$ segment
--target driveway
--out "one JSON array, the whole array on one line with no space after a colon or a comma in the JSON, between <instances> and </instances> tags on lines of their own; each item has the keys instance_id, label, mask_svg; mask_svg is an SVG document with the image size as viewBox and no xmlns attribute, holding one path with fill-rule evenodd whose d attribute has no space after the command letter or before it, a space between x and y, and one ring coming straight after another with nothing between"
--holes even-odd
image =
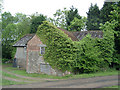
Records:
<instances>
[{"instance_id":1,"label":"driveway","mask_svg":"<svg viewBox=\"0 0 120 90\"><path fill-rule=\"evenodd\" d=\"M34 83L30 84L20 85L15 85L3 86L3 88L99 88L113 86L117 86L118 84L118 77L117 75L115 76L109 76L95 77L89 78L75 79L60 80L58 80L54 81L50 80L39 82Z\"/></svg>"}]
</instances>

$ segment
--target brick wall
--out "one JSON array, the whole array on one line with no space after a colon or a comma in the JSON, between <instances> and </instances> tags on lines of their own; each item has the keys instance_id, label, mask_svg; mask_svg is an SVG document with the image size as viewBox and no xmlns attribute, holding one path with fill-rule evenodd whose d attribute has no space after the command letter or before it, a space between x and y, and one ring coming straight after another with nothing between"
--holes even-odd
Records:
<instances>
[{"instance_id":1,"label":"brick wall","mask_svg":"<svg viewBox=\"0 0 120 90\"><path fill-rule=\"evenodd\" d=\"M42 43L39 38L35 35L27 44L27 50L35 50L40 51L40 47L37 45L41 44L42 44Z\"/></svg>"},{"instance_id":2,"label":"brick wall","mask_svg":"<svg viewBox=\"0 0 120 90\"><path fill-rule=\"evenodd\" d=\"M40 56L40 46L37 45L43 44L37 36L36 35L28 42L27 47L27 55L26 60L27 60L26 64L27 62L26 67L26 71L29 73L42 73L50 75L53 75L62 76L70 73L66 72L64 73L56 69L54 69L47 63L45 63L43 56Z\"/></svg>"}]
</instances>

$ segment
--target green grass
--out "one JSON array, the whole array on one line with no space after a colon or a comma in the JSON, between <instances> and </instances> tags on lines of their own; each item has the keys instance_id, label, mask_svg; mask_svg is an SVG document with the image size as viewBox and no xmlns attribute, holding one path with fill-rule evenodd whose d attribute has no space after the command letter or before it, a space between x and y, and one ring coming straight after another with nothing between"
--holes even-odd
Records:
<instances>
[{"instance_id":1,"label":"green grass","mask_svg":"<svg viewBox=\"0 0 120 90\"><path fill-rule=\"evenodd\" d=\"M55 79L67 79L71 78L69 79L74 78L86 78L100 76L107 76L114 75L118 75L118 71L114 69L108 69L107 71L101 72L92 73L86 74L80 74L74 75L72 74L60 77L58 76L48 75L44 74L32 73L30 74L25 71L26 70L21 70L17 68L12 67L12 63L11 65L9 64L2 64L4 65L8 65L8 67L3 68L13 73L18 74L23 76L32 77L44 78Z\"/></svg>"},{"instance_id":2,"label":"green grass","mask_svg":"<svg viewBox=\"0 0 120 90\"><path fill-rule=\"evenodd\" d=\"M19 79L19 77L6 73L7 72L2 71L2 76L8 77L12 78Z\"/></svg>"},{"instance_id":3,"label":"green grass","mask_svg":"<svg viewBox=\"0 0 120 90\"><path fill-rule=\"evenodd\" d=\"M2 71L2 76L9 77L14 79L23 80L33 81L35 80L32 80L24 78L18 77L14 75L6 73L7 72Z\"/></svg>"},{"instance_id":4,"label":"green grass","mask_svg":"<svg viewBox=\"0 0 120 90\"><path fill-rule=\"evenodd\" d=\"M9 85L22 84L26 84L26 82L20 82L12 81L4 79L2 79L2 83L0 83L0 85Z\"/></svg>"},{"instance_id":5,"label":"green grass","mask_svg":"<svg viewBox=\"0 0 120 90\"><path fill-rule=\"evenodd\" d=\"M11 71L10 72L24 76L30 77L34 77L43 78L56 79L63 79L68 78L68 76L64 76L62 77L50 75L44 74L32 73L30 74L28 73L24 70L20 70L16 68L11 67L8 67L4 69Z\"/></svg>"},{"instance_id":6,"label":"green grass","mask_svg":"<svg viewBox=\"0 0 120 90\"><path fill-rule=\"evenodd\" d=\"M114 70L115 71L111 71L101 72L92 73L86 74L82 74L74 75L70 78L86 78L99 76L105 76L118 75L118 71Z\"/></svg>"},{"instance_id":7,"label":"green grass","mask_svg":"<svg viewBox=\"0 0 120 90\"><path fill-rule=\"evenodd\" d=\"M109 87L105 87L108 88L118 88L118 86L111 86Z\"/></svg>"},{"instance_id":8,"label":"green grass","mask_svg":"<svg viewBox=\"0 0 120 90\"><path fill-rule=\"evenodd\" d=\"M43 78L56 79L73 79L82 78L86 78L100 76L107 76L114 75L118 75L118 71L114 70L115 69L110 69L104 72L100 72L87 74L80 74L74 75L72 74L60 77L59 76L55 76L43 74L39 74L35 73L29 74L24 70L21 70L17 68L12 67L12 64L3 64L4 67L5 65L4 69L7 70L12 73L24 76L31 77ZM3 85L7 85L22 84L26 84L29 82L20 82L12 81L4 79L2 79L2 83L0 83L0 85L3 84ZM21 78L14 75L12 75L3 71L3 72L0 71L1 74L2 72L2 75L8 77L16 79L20 79L21 81L21 79L28 80L28 79ZM113 87L109 87L112 88L119 88L116 86L111 86ZM109 88L108 86L107 88Z\"/></svg>"}]
</instances>

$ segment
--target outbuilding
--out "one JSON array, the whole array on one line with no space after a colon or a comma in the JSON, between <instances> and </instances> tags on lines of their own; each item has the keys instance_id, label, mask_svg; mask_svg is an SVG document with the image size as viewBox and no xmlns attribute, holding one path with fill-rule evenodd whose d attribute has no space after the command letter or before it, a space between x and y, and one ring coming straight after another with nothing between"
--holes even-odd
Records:
<instances>
[{"instance_id":1,"label":"outbuilding","mask_svg":"<svg viewBox=\"0 0 120 90\"><path fill-rule=\"evenodd\" d=\"M13 46L17 48L16 50L15 59L16 57L17 67L27 70L26 71L26 72L31 73L42 73L50 75L56 75L61 76L66 74L70 74L70 72L64 72L64 73L59 70L55 69L52 68L49 64L50 63L45 62L44 57L43 59L43 55L45 52L45 47L48 47L44 44L43 44L39 37L35 34L28 34L24 36L23 36L20 40L16 42ZM89 33L93 38L98 37L98 38L102 38L103 34L102 31L86 31L70 32L69 31L59 28L57 28L61 30L70 37L73 41L78 41L80 40Z\"/></svg>"}]
</instances>

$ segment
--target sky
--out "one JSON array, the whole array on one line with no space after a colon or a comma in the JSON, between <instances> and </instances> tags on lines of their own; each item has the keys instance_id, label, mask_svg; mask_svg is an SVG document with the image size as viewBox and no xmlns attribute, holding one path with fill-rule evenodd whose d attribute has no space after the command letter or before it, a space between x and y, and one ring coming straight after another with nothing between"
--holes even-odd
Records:
<instances>
[{"instance_id":1,"label":"sky","mask_svg":"<svg viewBox=\"0 0 120 90\"><path fill-rule=\"evenodd\" d=\"M66 7L68 9L73 5L74 7L78 9L78 13L82 16L87 16L86 13L86 11L87 13L92 2L93 6L95 4L97 4L99 8L103 8L102 7L104 3L104 0L4 0L3 3L3 11L1 12L9 11L13 16L15 13L19 13L17 12L22 13L28 15L35 14L33 13L39 12L37 13L45 15L49 17L53 17L53 15L56 11L57 10L59 9L64 10L62 9Z\"/></svg>"}]
</instances>

